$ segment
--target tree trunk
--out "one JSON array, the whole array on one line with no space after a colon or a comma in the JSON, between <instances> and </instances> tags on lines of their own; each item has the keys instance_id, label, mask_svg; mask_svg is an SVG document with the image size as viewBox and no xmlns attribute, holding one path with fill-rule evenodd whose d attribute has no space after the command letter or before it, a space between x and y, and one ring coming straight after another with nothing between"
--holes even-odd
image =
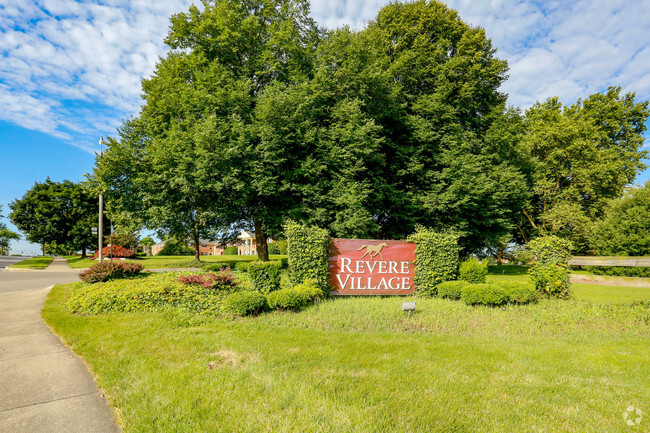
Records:
<instances>
[{"instance_id":1,"label":"tree trunk","mask_svg":"<svg viewBox=\"0 0 650 433\"><path fill-rule=\"evenodd\" d=\"M87 256L86 250L86 246L85 243L82 247L82 253L81 257L84 258L88 257Z\"/></svg>"},{"instance_id":2,"label":"tree trunk","mask_svg":"<svg viewBox=\"0 0 650 433\"><path fill-rule=\"evenodd\" d=\"M198 224L194 226L193 231L193 238L195 249L195 260L200 261L200 249Z\"/></svg>"},{"instance_id":3,"label":"tree trunk","mask_svg":"<svg viewBox=\"0 0 650 433\"><path fill-rule=\"evenodd\" d=\"M498 250L497 248L497 265L502 265L503 250L499 248Z\"/></svg>"},{"instance_id":4,"label":"tree trunk","mask_svg":"<svg viewBox=\"0 0 650 433\"><path fill-rule=\"evenodd\" d=\"M264 229L263 229L261 221L255 219L254 223L255 231L255 238L257 254L260 261L269 261L268 252L268 237Z\"/></svg>"}]
</instances>

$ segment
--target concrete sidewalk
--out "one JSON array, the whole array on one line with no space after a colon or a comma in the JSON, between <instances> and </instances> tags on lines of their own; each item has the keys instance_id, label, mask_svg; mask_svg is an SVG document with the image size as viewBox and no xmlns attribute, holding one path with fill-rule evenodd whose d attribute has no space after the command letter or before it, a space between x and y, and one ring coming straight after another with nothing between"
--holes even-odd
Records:
<instances>
[{"instance_id":1,"label":"concrete sidewalk","mask_svg":"<svg viewBox=\"0 0 650 433\"><path fill-rule=\"evenodd\" d=\"M43 321L40 312L45 298L51 287L31 291L22 286L16 291L8 291L8 287L0 287L5 292L0 291L0 368L0 432L14 433L23 432L37 433L44 432L119 432L112 413L103 394L98 388L93 377L81 360L53 334ZM68 268L68 274L58 274L56 280L78 279ZM36 273L23 273L27 277ZM0 271L0 276L7 271Z\"/></svg>"},{"instance_id":2,"label":"concrete sidewalk","mask_svg":"<svg viewBox=\"0 0 650 433\"><path fill-rule=\"evenodd\" d=\"M55 257L45 269L47 271L52 271L59 272L64 271L68 272L72 270L71 269L68 264L66 259L64 258L59 257Z\"/></svg>"}]
</instances>

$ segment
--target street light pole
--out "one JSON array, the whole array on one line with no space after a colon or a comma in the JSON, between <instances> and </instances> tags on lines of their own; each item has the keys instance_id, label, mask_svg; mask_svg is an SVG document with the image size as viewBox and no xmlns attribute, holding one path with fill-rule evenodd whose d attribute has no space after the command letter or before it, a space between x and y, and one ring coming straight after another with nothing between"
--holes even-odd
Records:
<instances>
[{"instance_id":1,"label":"street light pole","mask_svg":"<svg viewBox=\"0 0 650 433\"><path fill-rule=\"evenodd\" d=\"M98 232L98 236L99 254L98 259L101 264L103 260L103 202L103 195L100 188L99 199L99 211ZM103 154L103 146L105 143L103 137L100 137L99 143L100 145L100 161Z\"/></svg>"}]
</instances>

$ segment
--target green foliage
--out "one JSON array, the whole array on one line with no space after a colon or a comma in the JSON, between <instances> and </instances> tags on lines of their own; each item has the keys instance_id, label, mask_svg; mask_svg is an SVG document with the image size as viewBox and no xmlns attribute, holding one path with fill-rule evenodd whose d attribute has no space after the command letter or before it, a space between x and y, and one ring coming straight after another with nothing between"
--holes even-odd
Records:
<instances>
[{"instance_id":1,"label":"green foliage","mask_svg":"<svg viewBox=\"0 0 650 433\"><path fill-rule=\"evenodd\" d=\"M243 291L229 294L224 300L222 306L223 311L230 314L239 316L256 315L265 310L268 306L266 297L262 293L251 291Z\"/></svg>"},{"instance_id":2,"label":"green foliage","mask_svg":"<svg viewBox=\"0 0 650 433\"><path fill-rule=\"evenodd\" d=\"M506 289L509 298L508 302L512 304L526 304L538 302L539 294L535 288L528 283L518 282L500 282L497 284Z\"/></svg>"},{"instance_id":3,"label":"green foliage","mask_svg":"<svg viewBox=\"0 0 650 433\"><path fill-rule=\"evenodd\" d=\"M204 265L202 267L204 271L217 271L225 269L233 270L238 268L236 267L240 265L247 265L247 262L233 261L221 261L214 263L204 262L200 262Z\"/></svg>"},{"instance_id":4,"label":"green foliage","mask_svg":"<svg viewBox=\"0 0 650 433\"><path fill-rule=\"evenodd\" d=\"M535 163L531 171L534 195L529 208L530 224L572 241L576 252L588 251L594 221L602 217L608 200L620 197L625 187L633 182L638 173L644 168L643 160L649 153L643 149L644 134L649 113L648 102L635 103L635 93L621 94L620 87L610 87L606 92L593 94L571 106L562 106L558 98L551 98L544 102L533 105L526 113L527 133L522 144Z\"/></svg>"},{"instance_id":5,"label":"green foliage","mask_svg":"<svg viewBox=\"0 0 650 433\"><path fill-rule=\"evenodd\" d=\"M11 210L10 219L22 232L26 233L26 240L42 245L51 244L58 246L64 246L65 250L81 249L84 256L87 249L96 244L96 236L92 234L92 227L97 225L98 198L86 185L74 183L66 180L59 182L54 182L47 178L45 182L41 183L36 182L33 187L24 194L22 198L14 200L9 206Z\"/></svg>"},{"instance_id":6,"label":"green foliage","mask_svg":"<svg viewBox=\"0 0 650 433\"><path fill-rule=\"evenodd\" d=\"M321 289L318 285L314 280L308 280L303 283L293 287L296 291L307 296L309 300L309 302L313 302L320 299L324 298L325 295Z\"/></svg>"},{"instance_id":7,"label":"green foliage","mask_svg":"<svg viewBox=\"0 0 650 433\"><path fill-rule=\"evenodd\" d=\"M11 240L16 240L20 239L20 235L7 229L5 223L1 220L3 219L2 212L2 207L0 204L0 255L9 255L9 246Z\"/></svg>"},{"instance_id":8,"label":"green foliage","mask_svg":"<svg viewBox=\"0 0 650 433\"><path fill-rule=\"evenodd\" d=\"M255 290L263 294L267 294L276 291L280 288L280 278L281 262L277 261L264 262L260 261L256 261L248 263L248 271L254 291Z\"/></svg>"},{"instance_id":9,"label":"green foliage","mask_svg":"<svg viewBox=\"0 0 650 433\"><path fill-rule=\"evenodd\" d=\"M235 266L235 269L240 272L248 272L249 270L249 263L251 262L247 262L241 261L242 262L237 262Z\"/></svg>"},{"instance_id":10,"label":"green foliage","mask_svg":"<svg viewBox=\"0 0 650 433\"><path fill-rule=\"evenodd\" d=\"M326 230L315 227L309 227L305 225L294 222L288 222L285 226L285 232L287 240L289 275L290 281L294 284L300 284L307 280L314 280L320 289L325 293L329 293L329 273L328 252L330 241L329 233Z\"/></svg>"},{"instance_id":11,"label":"green foliage","mask_svg":"<svg viewBox=\"0 0 650 433\"><path fill-rule=\"evenodd\" d=\"M481 262L474 258L470 258L461 263L459 271L459 278L466 281L470 283L485 283L488 272L488 266L487 261Z\"/></svg>"},{"instance_id":12,"label":"green foliage","mask_svg":"<svg viewBox=\"0 0 650 433\"><path fill-rule=\"evenodd\" d=\"M435 293L436 287L442 282L455 279L458 271L459 254L458 243L458 235L453 232L438 232L421 226L417 226L415 232L408 237L408 241L416 243L416 260L415 283L419 291L426 293Z\"/></svg>"},{"instance_id":13,"label":"green foliage","mask_svg":"<svg viewBox=\"0 0 650 433\"><path fill-rule=\"evenodd\" d=\"M136 276L142 271L143 267L142 265L136 263L119 261L108 260L93 265L85 271L79 274L79 278L84 281L90 283L104 282L113 279L128 278Z\"/></svg>"},{"instance_id":14,"label":"green foliage","mask_svg":"<svg viewBox=\"0 0 650 433\"><path fill-rule=\"evenodd\" d=\"M533 253L534 261L529 271L530 278L537 291L547 297L566 299L571 298L571 293L569 285L569 261L571 257L572 244L569 240L562 239L556 236L547 236L534 239L528 245Z\"/></svg>"},{"instance_id":15,"label":"green foliage","mask_svg":"<svg viewBox=\"0 0 650 433\"><path fill-rule=\"evenodd\" d=\"M184 255L182 256L190 255L194 255L195 250L187 245L185 241L180 240L172 238L165 241L165 245L163 247L157 255L163 256L176 255Z\"/></svg>"},{"instance_id":16,"label":"green foliage","mask_svg":"<svg viewBox=\"0 0 650 433\"><path fill-rule=\"evenodd\" d=\"M447 281L440 283L437 287L437 295L442 298L457 300L461 298L463 288L470 284L469 282L461 280L454 281Z\"/></svg>"},{"instance_id":17,"label":"green foliage","mask_svg":"<svg viewBox=\"0 0 650 433\"><path fill-rule=\"evenodd\" d=\"M650 267L636 267L614 266L583 266L583 270L584 269L598 275L632 277L650 278Z\"/></svg>"},{"instance_id":18,"label":"green foliage","mask_svg":"<svg viewBox=\"0 0 650 433\"><path fill-rule=\"evenodd\" d=\"M84 314L98 314L116 312L137 312L166 310L170 308L180 309L195 312L219 312L223 299L231 292L227 290L215 290L197 285L186 285L176 280L179 274L173 273L150 274L143 278L124 280L119 280L93 284L77 284L67 304L68 310L73 313Z\"/></svg>"},{"instance_id":19,"label":"green foliage","mask_svg":"<svg viewBox=\"0 0 650 433\"><path fill-rule=\"evenodd\" d=\"M469 284L462 289L461 300L468 305L476 305L499 306L507 304L509 300L508 291L500 285L494 284Z\"/></svg>"},{"instance_id":20,"label":"green foliage","mask_svg":"<svg viewBox=\"0 0 650 433\"><path fill-rule=\"evenodd\" d=\"M227 246L223 251L223 255L238 255L238 247L234 246Z\"/></svg>"},{"instance_id":21,"label":"green foliage","mask_svg":"<svg viewBox=\"0 0 650 433\"><path fill-rule=\"evenodd\" d=\"M650 181L641 187L628 189L623 197L612 200L607 207L604 219L596 226L596 247L601 255L616 255L639 256L650 255Z\"/></svg>"},{"instance_id":22,"label":"green foliage","mask_svg":"<svg viewBox=\"0 0 650 433\"><path fill-rule=\"evenodd\" d=\"M268 304L271 309L288 310L298 310L308 305L313 294L304 288L296 289L298 288L285 288L273 292L267 295Z\"/></svg>"}]
</instances>

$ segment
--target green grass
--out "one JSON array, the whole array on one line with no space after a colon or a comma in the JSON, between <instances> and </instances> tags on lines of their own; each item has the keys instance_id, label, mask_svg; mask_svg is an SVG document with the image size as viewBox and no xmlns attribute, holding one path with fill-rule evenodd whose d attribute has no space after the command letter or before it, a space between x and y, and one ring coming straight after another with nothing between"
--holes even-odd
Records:
<instances>
[{"instance_id":1,"label":"green grass","mask_svg":"<svg viewBox=\"0 0 650 433\"><path fill-rule=\"evenodd\" d=\"M31 269L45 269L50 263L54 258L50 256L38 256L36 257L32 257L9 266L10 268Z\"/></svg>"},{"instance_id":2,"label":"green grass","mask_svg":"<svg viewBox=\"0 0 650 433\"><path fill-rule=\"evenodd\" d=\"M187 266L194 260L194 256L151 256L147 257L142 257L132 260L136 263L142 264L145 269L183 268ZM251 256L227 255L225 256L201 256L201 261L210 263L224 261L252 261L257 260L257 256ZM83 259L79 256L66 256L68 263L71 268L86 268L98 262L97 261L88 259ZM279 260L288 256L277 256L271 255L270 260Z\"/></svg>"},{"instance_id":3,"label":"green grass","mask_svg":"<svg viewBox=\"0 0 650 433\"><path fill-rule=\"evenodd\" d=\"M72 286L56 286L48 296L43 311L44 318L91 367L114 408L124 432L474 432L645 432L647 420L637 427L627 427L621 415L630 404L648 412L650 373L646 365L650 355L650 308L643 306L582 301L544 301L536 305L500 308L469 307L457 301L417 299L417 311L409 318L401 312L402 297L352 297L329 300L297 313L271 313L252 318L228 320L215 316L173 312L77 316L66 313L64 305Z\"/></svg>"},{"instance_id":4,"label":"green grass","mask_svg":"<svg viewBox=\"0 0 650 433\"><path fill-rule=\"evenodd\" d=\"M83 258L78 255L72 255L70 256L64 256L70 268L76 269L81 268L87 268L98 262L87 257Z\"/></svg>"}]
</instances>

